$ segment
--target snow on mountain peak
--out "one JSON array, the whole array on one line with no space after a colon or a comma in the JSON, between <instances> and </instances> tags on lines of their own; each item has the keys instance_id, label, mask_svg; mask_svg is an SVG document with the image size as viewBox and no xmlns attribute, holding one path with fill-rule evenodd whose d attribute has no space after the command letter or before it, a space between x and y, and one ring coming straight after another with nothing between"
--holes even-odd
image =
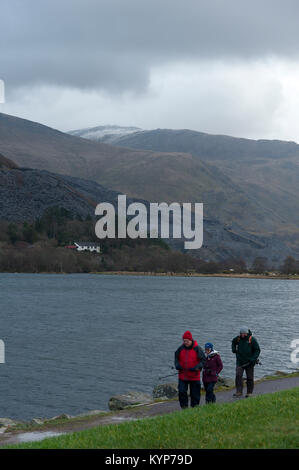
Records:
<instances>
[{"instance_id":1,"label":"snow on mountain peak","mask_svg":"<svg viewBox=\"0 0 299 470\"><path fill-rule=\"evenodd\" d=\"M113 125L106 125L104 126L100 126L82 129L71 131L69 131L69 134L91 140L99 141L109 143L113 143L115 139L117 139L122 136L137 132L142 131L142 129L137 127L128 127Z\"/></svg>"}]
</instances>

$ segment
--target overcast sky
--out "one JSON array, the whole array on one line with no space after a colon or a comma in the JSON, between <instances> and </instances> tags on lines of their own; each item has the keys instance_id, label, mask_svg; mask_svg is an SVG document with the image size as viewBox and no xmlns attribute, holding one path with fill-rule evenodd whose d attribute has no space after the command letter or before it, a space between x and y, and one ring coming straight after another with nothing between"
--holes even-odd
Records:
<instances>
[{"instance_id":1,"label":"overcast sky","mask_svg":"<svg viewBox=\"0 0 299 470\"><path fill-rule=\"evenodd\" d=\"M131 125L146 128L187 128L205 132L256 138L275 138L299 141L298 115L299 105L299 0L44 0L1 0L0 57L0 77L6 83L6 103L0 106L0 111L40 122L62 130L68 130L107 124Z\"/></svg>"}]
</instances>

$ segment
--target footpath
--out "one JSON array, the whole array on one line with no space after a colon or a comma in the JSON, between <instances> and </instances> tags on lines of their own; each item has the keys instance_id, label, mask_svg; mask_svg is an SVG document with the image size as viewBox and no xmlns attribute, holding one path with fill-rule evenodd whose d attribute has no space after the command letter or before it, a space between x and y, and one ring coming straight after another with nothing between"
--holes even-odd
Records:
<instances>
[{"instance_id":1,"label":"footpath","mask_svg":"<svg viewBox=\"0 0 299 470\"><path fill-rule=\"evenodd\" d=\"M65 422L59 424L50 423L27 431L21 430L14 430L0 434L0 447L5 445L23 443L21 442L36 441L48 437L85 430L94 427L114 424L118 424L122 422L148 418L180 410L178 400L168 400L145 405L135 406L124 410L107 413L102 413L90 416L80 418L69 419ZM254 392L253 396L276 392L299 387L299 376L294 376L270 380L266 380L255 384ZM234 390L228 390L226 391L220 391L216 392L217 403L225 403L243 400L250 400L253 398L245 398L245 395L240 398L233 398ZM200 406L203 406L205 402L203 393Z\"/></svg>"}]
</instances>

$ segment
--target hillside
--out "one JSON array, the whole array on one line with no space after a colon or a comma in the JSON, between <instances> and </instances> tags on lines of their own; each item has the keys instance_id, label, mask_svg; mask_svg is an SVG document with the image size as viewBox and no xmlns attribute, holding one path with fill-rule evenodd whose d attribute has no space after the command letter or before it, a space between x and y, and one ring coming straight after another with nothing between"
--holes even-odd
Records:
<instances>
[{"instance_id":1,"label":"hillside","mask_svg":"<svg viewBox=\"0 0 299 470\"><path fill-rule=\"evenodd\" d=\"M205 219L213 222L206 228L212 232L205 240L213 240L208 249L204 247L200 252L201 256L243 256L247 259L257 256L268 256L273 260L282 259L286 254L290 253L297 258L299 249L297 216L299 200L287 188L297 182L296 174L289 178L289 185L282 183L281 193L275 190L275 196L255 180L256 188L251 189L249 183L244 184L239 177L232 175L228 169L219 169L215 161L211 163L197 156L186 153L155 152L150 150L140 150L116 147L69 135L43 125L11 116L0 114L0 153L13 160L23 168L27 167L94 181L107 188L134 198L155 202L203 202ZM226 160L228 164L237 169L237 164ZM254 244L257 238L259 248ZM279 180L279 174L274 173Z\"/></svg>"},{"instance_id":2,"label":"hillside","mask_svg":"<svg viewBox=\"0 0 299 470\"><path fill-rule=\"evenodd\" d=\"M61 175L46 171L24 168L14 168L15 163L9 162L10 168L0 168L0 219L12 222L31 222L40 217L48 207L59 206L84 218L88 215L94 215L95 206L101 201L109 202L115 205L117 201L118 192L110 190L95 182L65 175ZM284 242L277 237L272 237L270 241L267 236L255 235L242 230L237 226L227 226L216 220L205 217L204 222L204 245L195 255L199 254L202 259L219 261L231 258L243 258L248 262L252 262L256 256L263 256L267 258L274 264L278 264L287 256L293 253ZM172 240L167 240L173 248L183 249L183 240ZM128 197L128 204L137 200L143 203L148 207L148 201ZM3 157L3 161L9 161Z\"/></svg>"},{"instance_id":3,"label":"hillside","mask_svg":"<svg viewBox=\"0 0 299 470\"><path fill-rule=\"evenodd\" d=\"M60 206L84 218L88 215L94 215L94 207L101 201L105 201L113 203L116 201L118 193L107 189L97 183L90 181L56 174L43 170L38 170L22 168L0 168L0 220L6 220L14 222L32 221L41 216L48 207L55 206Z\"/></svg>"},{"instance_id":4,"label":"hillside","mask_svg":"<svg viewBox=\"0 0 299 470\"><path fill-rule=\"evenodd\" d=\"M280 219L282 225L276 229L283 230L288 224L294 224L298 229L299 197L299 145L294 142L288 142L276 140L253 140L220 135L214 135L188 130L157 129L150 131L143 131L119 137L114 143L118 145L136 149L142 149L167 152L185 152L197 157L203 161L211 163L243 189L243 191L269 210L275 212Z\"/></svg>"},{"instance_id":5,"label":"hillside","mask_svg":"<svg viewBox=\"0 0 299 470\"><path fill-rule=\"evenodd\" d=\"M10 160L6 158L2 155L0 153L0 169L16 169L17 167L17 165L13 162Z\"/></svg>"},{"instance_id":6,"label":"hillside","mask_svg":"<svg viewBox=\"0 0 299 470\"><path fill-rule=\"evenodd\" d=\"M274 231L282 224L283 220L280 215L273 211L269 211L267 205L253 195L249 197L244 190L231 179L214 166L189 154L131 150L98 143L72 136L33 122L0 114L0 150L7 158L11 158L20 166L47 170L57 173L66 174L86 179L91 179L109 188L120 191L130 196L151 201L205 202L205 214L208 218L217 219L226 224L236 223L243 229L262 233Z\"/></svg>"},{"instance_id":7,"label":"hillside","mask_svg":"<svg viewBox=\"0 0 299 470\"><path fill-rule=\"evenodd\" d=\"M279 159L299 155L299 145L294 142L289 142L277 140L255 140L242 138L238 138L224 135L216 135L204 133L187 129L176 130L168 129L156 129L147 131L140 131L126 135L120 135L115 142L119 146L156 151L173 152L187 152L201 157L210 161L215 160L224 160L237 161L250 158L253 159Z\"/></svg>"}]
</instances>

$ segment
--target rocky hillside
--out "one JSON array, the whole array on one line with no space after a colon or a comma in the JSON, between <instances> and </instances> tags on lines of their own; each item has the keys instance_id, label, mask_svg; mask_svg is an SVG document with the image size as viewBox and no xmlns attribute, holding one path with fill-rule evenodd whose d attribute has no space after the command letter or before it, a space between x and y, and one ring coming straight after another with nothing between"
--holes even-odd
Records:
<instances>
[{"instance_id":1,"label":"rocky hillside","mask_svg":"<svg viewBox=\"0 0 299 470\"><path fill-rule=\"evenodd\" d=\"M255 232L274 232L281 224L281 217L274 211L269 211L267 206L253 195L249 195L236 182L213 165L187 153L173 153L132 150L90 141L63 133L42 125L10 116L0 114L0 152L21 166L47 170L57 173L93 180L109 188L120 191L132 197L145 199L151 201L203 202L205 206L205 216L212 219L217 219L224 224L237 223L241 228Z\"/></svg>"},{"instance_id":2,"label":"rocky hillside","mask_svg":"<svg viewBox=\"0 0 299 470\"><path fill-rule=\"evenodd\" d=\"M0 219L15 222L30 222L41 216L48 207L55 206L60 206L84 218L88 215L94 215L95 206L100 202L110 202L116 206L118 193L102 186L95 182L70 176L54 174L45 170L37 170L17 167L6 159L1 159L1 162L6 162L6 168L0 168ZM266 257L272 265L279 264L283 258L294 253L278 237L257 236L242 230L237 226L226 226L215 219L204 218L204 245L199 251L195 250L190 254L200 257L205 260L221 261L230 258L242 258L250 263L258 256ZM182 250L184 240L171 240L167 241L174 248ZM147 201L141 200L147 207L149 213L149 205ZM137 200L128 198L128 204Z\"/></svg>"},{"instance_id":3,"label":"rocky hillside","mask_svg":"<svg viewBox=\"0 0 299 470\"><path fill-rule=\"evenodd\" d=\"M95 182L56 174L43 170L38 170L23 168L0 168L0 219L5 220L18 222L27 221L32 221L41 216L48 207L55 206L60 206L84 218L89 214L93 216L95 207L100 201L105 201L113 203L117 200L118 193L105 188Z\"/></svg>"},{"instance_id":4,"label":"rocky hillside","mask_svg":"<svg viewBox=\"0 0 299 470\"><path fill-rule=\"evenodd\" d=\"M13 162L10 160L6 158L2 155L0 153L0 169L16 169L17 167L17 165Z\"/></svg>"},{"instance_id":5,"label":"rocky hillside","mask_svg":"<svg viewBox=\"0 0 299 470\"><path fill-rule=\"evenodd\" d=\"M279 148L285 149L284 158L279 159L279 151L269 153L263 159L255 153L250 160L250 151L238 159L236 151L231 158L221 158L222 144L218 146L219 160L213 159L211 155L216 156L216 148L207 156L195 154L193 148L188 149L191 153L178 151L174 153L162 151L140 150L117 147L72 136L33 122L0 113L0 153L13 160L20 166L50 171L56 174L90 180L114 191L124 193L131 197L156 202L203 202L205 219L213 222L213 233L209 245L213 250L203 248L200 253L212 253L215 247L215 256L234 253L248 258L253 256L251 248L257 239L270 255L274 250L278 257L280 247L282 259L288 249L298 259L299 243L298 230L299 192L297 169L296 143L279 143ZM168 141L175 140L176 130L169 134ZM256 256L263 256L264 250L256 248ZM25 171L20 169L20 173L24 179ZM227 151L223 146L223 155L228 155ZM243 139L237 139L240 145Z\"/></svg>"}]
</instances>

